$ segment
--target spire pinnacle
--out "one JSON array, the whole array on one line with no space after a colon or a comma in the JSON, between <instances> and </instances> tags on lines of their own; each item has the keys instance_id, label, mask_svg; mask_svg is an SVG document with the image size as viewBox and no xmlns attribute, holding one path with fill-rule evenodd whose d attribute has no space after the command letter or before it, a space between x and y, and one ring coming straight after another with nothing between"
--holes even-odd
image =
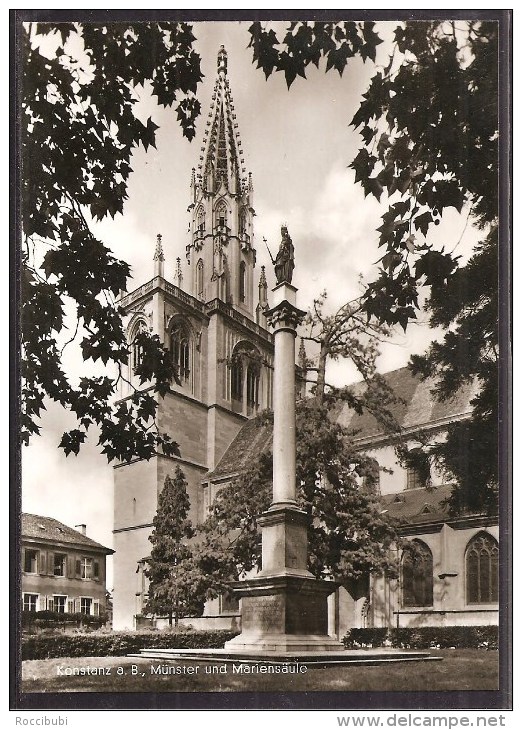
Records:
<instances>
[{"instance_id":1,"label":"spire pinnacle","mask_svg":"<svg viewBox=\"0 0 522 730\"><path fill-rule=\"evenodd\" d=\"M162 245L162 236L161 234L157 234L157 239L155 251L153 260L156 261L164 261L164 255Z\"/></svg>"},{"instance_id":2,"label":"spire pinnacle","mask_svg":"<svg viewBox=\"0 0 522 730\"><path fill-rule=\"evenodd\" d=\"M157 238L155 251L153 259L154 261L154 275L162 277L164 276L164 255L162 245L162 235L157 233Z\"/></svg>"}]
</instances>

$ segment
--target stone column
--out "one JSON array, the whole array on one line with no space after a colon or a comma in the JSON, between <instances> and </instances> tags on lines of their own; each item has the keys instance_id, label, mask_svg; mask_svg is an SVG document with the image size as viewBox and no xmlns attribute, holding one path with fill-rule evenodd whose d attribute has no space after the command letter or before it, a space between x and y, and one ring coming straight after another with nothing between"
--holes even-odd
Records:
<instances>
[{"instance_id":1,"label":"stone column","mask_svg":"<svg viewBox=\"0 0 522 730\"><path fill-rule=\"evenodd\" d=\"M296 453L295 430L295 348L296 328L305 313L295 307L297 289L288 283L282 283L274 288L274 307L266 312L267 321L274 331L275 362L273 391L274 405L273 458L273 504L296 504Z\"/></svg>"},{"instance_id":2,"label":"stone column","mask_svg":"<svg viewBox=\"0 0 522 730\"><path fill-rule=\"evenodd\" d=\"M297 289L285 281L274 288L274 306L266 312L268 323L274 330L275 352L274 383L273 486L273 500L269 509L257 519L262 532L262 570L253 578L238 582L231 586L241 600L242 633L225 644L225 649L234 652L292 655L313 651L320 652L339 651L342 647L341 643L328 635L328 616L327 597L338 587L335 582L316 579L307 569L307 551L308 515L296 505L295 386L295 344L296 328L305 313L295 306Z\"/></svg>"}]
</instances>

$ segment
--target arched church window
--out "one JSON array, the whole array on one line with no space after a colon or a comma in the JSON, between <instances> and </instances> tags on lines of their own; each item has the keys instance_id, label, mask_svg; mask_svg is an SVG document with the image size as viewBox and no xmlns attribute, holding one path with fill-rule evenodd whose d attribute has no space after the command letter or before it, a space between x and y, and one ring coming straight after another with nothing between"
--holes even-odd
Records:
<instances>
[{"instance_id":1,"label":"arched church window","mask_svg":"<svg viewBox=\"0 0 522 730\"><path fill-rule=\"evenodd\" d=\"M204 286L204 264L202 259L199 259L197 263L196 270L196 295L198 299L203 300Z\"/></svg>"},{"instance_id":2,"label":"arched church window","mask_svg":"<svg viewBox=\"0 0 522 730\"><path fill-rule=\"evenodd\" d=\"M133 327L129 337L130 349L130 366L133 371L141 364L143 357L143 345L140 343L138 335L143 332L147 331L146 323L143 320L139 320Z\"/></svg>"},{"instance_id":3,"label":"arched church window","mask_svg":"<svg viewBox=\"0 0 522 730\"><path fill-rule=\"evenodd\" d=\"M430 548L424 543L415 539L411 544L404 549L401 566L402 600L403 607L427 607L433 605L433 557Z\"/></svg>"},{"instance_id":4,"label":"arched church window","mask_svg":"<svg viewBox=\"0 0 522 730\"><path fill-rule=\"evenodd\" d=\"M468 543L465 560L466 568L466 592L468 604L487 603L494 603L498 601L498 572L499 550L497 541L489 533L482 532L477 535Z\"/></svg>"},{"instance_id":5,"label":"arched church window","mask_svg":"<svg viewBox=\"0 0 522 730\"><path fill-rule=\"evenodd\" d=\"M258 405L259 381L259 367L253 363L249 363L247 370L247 415L251 415L256 412Z\"/></svg>"},{"instance_id":6,"label":"arched church window","mask_svg":"<svg viewBox=\"0 0 522 730\"><path fill-rule=\"evenodd\" d=\"M233 360L231 368L231 394L232 400L240 401L241 403L243 396L243 363L240 356L235 356Z\"/></svg>"},{"instance_id":7,"label":"arched church window","mask_svg":"<svg viewBox=\"0 0 522 730\"><path fill-rule=\"evenodd\" d=\"M190 375L190 338L187 330L182 322L177 322L174 326L171 333L171 350L172 360L177 372L178 377L181 383L188 382Z\"/></svg>"},{"instance_id":8,"label":"arched church window","mask_svg":"<svg viewBox=\"0 0 522 730\"><path fill-rule=\"evenodd\" d=\"M216 207L215 219L216 221L216 226L223 228L227 226L227 207L225 202L221 201Z\"/></svg>"},{"instance_id":9,"label":"arched church window","mask_svg":"<svg viewBox=\"0 0 522 730\"><path fill-rule=\"evenodd\" d=\"M246 233L247 231L247 219L246 212L243 208L239 214L239 232L242 233Z\"/></svg>"},{"instance_id":10,"label":"arched church window","mask_svg":"<svg viewBox=\"0 0 522 730\"><path fill-rule=\"evenodd\" d=\"M241 261L239 268L239 301L244 302L246 298L246 265L244 261Z\"/></svg>"},{"instance_id":11,"label":"arched church window","mask_svg":"<svg viewBox=\"0 0 522 730\"><path fill-rule=\"evenodd\" d=\"M196 220L196 225L197 231L200 235L204 232L205 228L205 212L203 206L198 209Z\"/></svg>"}]
</instances>

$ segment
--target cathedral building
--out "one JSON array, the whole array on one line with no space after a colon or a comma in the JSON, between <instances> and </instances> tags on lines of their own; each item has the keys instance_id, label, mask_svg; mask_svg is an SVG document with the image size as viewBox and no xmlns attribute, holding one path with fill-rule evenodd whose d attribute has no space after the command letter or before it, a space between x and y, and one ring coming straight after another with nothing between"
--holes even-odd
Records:
<instances>
[{"instance_id":1,"label":"cathedral building","mask_svg":"<svg viewBox=\"0 0 522 730\"><path fill-rule=\"evenodd\" d=\"M159 430L170 433L179 445L180 456L157 455L149 461L138 460L114 467L114 629L133 628L140 624L147 592L143 561L150 553L149 537L164 479L180 465L187 479L193 524L203 522L217 493L272 444L272 429L251 419L258 411L272 407L273 338L266 328L263 315L268 306L267 283L263 267L255 278L253 185L251 174L247 175L227 73L227 53L221 47L211 107L206 124L199 166L193 170L190 188L191 229L184 268L179 257L174 282L165 278L163 244L158 234L154 260L154 278L122 298L129 344L141 328L157 335L171 353L180 379L159 403L157 418ZM344 405L335 416L340 424L356 431L359 446L374 457L381 469L380 492L384 510L399 522L402 536L415 543L415 562L406 548L400 556L400 577L392 582L374 576L356 586L343 586L329 599L329 632L341 637L353 626L412 626L498 623L498 518L473 513L451 518L444 504L452 488L442 474L432 473L428 480L397 462L393 441L369 414L358 415ZM451 401L438 405L431 396L432 383L420 383L405 367L386 376L398 399L394 415L410 448L421 449L426 437L444 439L447 424L470 416L471 385ZM224 596L207 604L204 617L188 621L199 628L239 628L238 602ZM132 383L139 351L132 351L126 378ZM131 388L123 383L120 398L129 397Z\"/></svg>"},{"instance_id":2,"label":"cathedral building","mask_svg":"<svg viewBox=\"0 0 522 730\"><path fill-rule=\"evenodd\" d=\"M213 470L244 423L259 411L272 406L273 338L264 325L263 311L268 308L266 279L263 266L255 284L256 251L254 247L253 220L254 214L252 176L246 174L240 137L227 72L227 55L223 47L218 54L217 75L198 168L192 171L190 190L191 233L184 268L179 257L174 282L165 278L162 239L158 234L154 262L154 278L121 299L120 304L124 311L129 343L133 342L138 331L144 329L158 336L171 353L178 372L180 383L173 383L170 392L160 401L157 416L158 430L172 433L179 445L180 457L169 457L159 454L149 461L138 460L117 466L114 471L114 628L131 628L143 605L141 562L150 552L149 537L164 479L179 464L187 479L191 510L190 517L195 524L202 521L212 500L211 483L202 484L206 474ZM129 382L137 384L133 369L140 352L135 348L131 355L127 373ZM130 385L122 385L120 398L130 396Z\"/></svg>"}]
</instances>

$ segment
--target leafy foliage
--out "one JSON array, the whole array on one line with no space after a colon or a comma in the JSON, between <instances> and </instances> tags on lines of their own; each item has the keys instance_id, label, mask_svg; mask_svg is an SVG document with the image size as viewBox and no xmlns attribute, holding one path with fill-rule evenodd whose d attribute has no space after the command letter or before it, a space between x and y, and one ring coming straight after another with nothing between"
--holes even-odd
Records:
<instances>
[{"instance_id":1,"label":"leafy foliage","mask_svg":"<svg viewBox=\"0 0 522 730\"><path fill-rule=\"evenodd\" d=\"M321 402L332 404L340 400L344 401L359 414L368 409L387 431L399 433L400 428L393 416L390 407L397 399L387 382L376 370L376 359L379 354L379 344L390 336L390 328L374 319L370 319L366 316L361 299L356 299L343 305L332 315L326 313L327 294L325 290L314 301L303 323L302 340L311 342L320 349L316 358L306 358L306 362L302 366L308 377L312 372L316 373L313 389L314 396ZM329 360L336 361L340 359L348 359L355 365L365 383L365 390L357 392L351 387L337 388L326 383L326 367Z\"/></svg>"},{"instance_id":2,"label":"leafy foliage","mask_svg":"<svg viewBox=\"0 0 522 730\"><path fill-rule=\"evenodd\" d=\"M443 376L438 395L443 399L455 393L459 383L476 378L481 390L474 402L471 421L449 427L447 446L438 448L438 455L457 482L452 503L453 509L494 507L497 475L497 383L498 379L497 294L498 150L498 23L494 21L463 20L403 22L397 25L386 64L377 68L350 123L361 133L362 145L350 164L365 192L386 205L378 231L382 252L378 277L365 288L363 308L369 318L405 329L421 307L419 293L425 286L429 293L428 307L433 325L443 324L450 329L442 346L434 344L422 364L415 362L416 371ZM268 77L273 71L291 69L287 77L288 86L311 63L317 64L341 46L343 50L335 56L340 74L355 54L374 60L378 36L372 26L367 42L374 53L350 45L349 34L335 45L338 24L292 23L282 41L257 23L250 28L254 59ZM429 241L429 233L449 207L465 213L486 236L468 265L462 266L452 251L436 249ZM361 31L360 24L352 24L351 33Z\"/></svg>"},{"instance_id":3,"label":"leafy foliage","mask_svg":"<svg viewBox=\"0 0 522 730\"><path fill-rule=\"evenodd\" d=\"M498 493L498 369L499 365L497 281L498 264L497 255L497 229L493 228L485 240L477 246L474 254L466 266L458 270L444 291L433 290L427 305L433 326L441 325L447 329L443 342L433 342L426 356L412 358L412 365L415 371L426 377L437 373L439 377L436 393L441 400L455 395L463 384L474 379L477 383L477 393L471 402L473 410L471 420L449 425L447 442L432 447L431 454L459 485L450 498L450 506L453 512L467 510L493 512L497 509Z\"/></svg>"},{"instance_id":4,"label":"leafy foliage","mask_svg":"<svg viewBox=\"0 0 522 730\"><path fill-rule=\"evenodd\" d=\"M123 212L133 151L139 146L155 146L156 126L150 117L143 123L136 111L137 87L149 84L160 105L169 106L177 101L177 115L185 137L192 140L200 107L195 95L201 76L199 55L192 48L194 37L190 26L185 23L90 24L46 23L19 27L22 64L20 112L22 177L21 198L23 245L21 257L22 339L22 438L25 443L40 430L37 422L49 397L76 415L79 427L64 435L61 445L66 454L78 452L90 426L98 426L100 444L108 459L150 458L159 448L170 455L178 450L169 435L157 433L154 422L156 403L153 393L164 394L176 373L158 339L142 334L143 357L138 374L144 389L139 390L124 404L111 406L129 349L115 297L125 288L130 272L127 263L114 258L106 246L92 234L88 222ZM77 387L68 379L61 362L64 346L79 339L83 359L116 366L118 377L82 377ZM68 319L72 311L76 324L71 339L66 343Z\"/></svg>"},{"instance_id":5,"label":"leafy foliage","mask_svg":"<svg viewBox=\"0 0 522 730\"><path fill-rule=\"evenodd\" d=\"M158 615L168 615L170 625L174 614L176 626L180 617L201 615L204 601L194 589L193 568L193 554L188 542L194 535L192 524L188 517L190 507L185 476L179 466L176 466L174 477L166 476L163 488L158 498L158 507L153 522L154 528L149 538L152 545L151 555L147 560L146 576L149 580L149 592L146 608L147 613Z\"/></svg>"},{"instance_id":6,"label":"leafy foliage","mask_svg":"<svg viewBox=\"0 0 522 730\"><path fill-rule=\"evenodd\" d=\"M371 571L387 571L392 575L397 567L389 548L399 541L394 528L384 515L371 485L375 483L377 467L372 459L354 449L349 432L330 418L328 406L312 399L298 403L296 420L298 505L309 515L309 569L316 577L333 576L347 584L353 584ZM246 472L218 493L210 516L203 525L197 551L200 573L206 576L205 590L208 597L215 597L227 584L253 569L261 567L261 542L256 519L270 506L272 493L272 455L268 452L261 455ZM258 428L271 427L271 414L265 413L258 417Z\"/></svg>"}]
</instances>

